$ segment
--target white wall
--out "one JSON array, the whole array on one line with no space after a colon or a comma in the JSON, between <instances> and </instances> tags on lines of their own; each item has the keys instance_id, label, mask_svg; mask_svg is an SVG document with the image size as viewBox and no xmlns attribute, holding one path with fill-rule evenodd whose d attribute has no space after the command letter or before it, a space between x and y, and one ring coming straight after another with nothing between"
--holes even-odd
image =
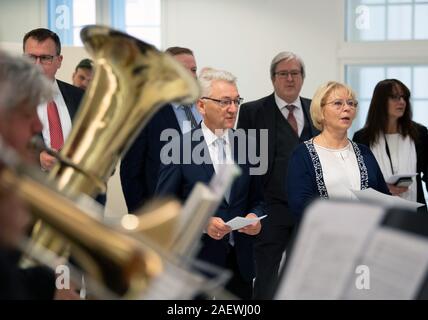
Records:
<instances>
[{"instance_id":1,"label":"white wall","mask_svg":"<svg viewBox=\"0 0 428 320\"><path fill-rule=\"evenodd\" d=\"M269 65L274 55L283 50L296 52L305 60L307 71L307 76L302 92L303 96L311 97L317 86L324 81L341 78L337 54L340 47L343 27L343 0L316 1L308 0L163 0L163 48L175 45L190 47L194 50L199 67L209 66L226 69L238 76L238 85L241 95L248 101L270 94L272 90L269 74ZM16 0L12 1L0 0L0 46L20 53L22 37L27 31L37 27L46 26L45 1ZM107 208L111 215L122 215L126 210L118 176L118 169L110 181ZM58 78L69 82L76 63L86 55L83 48L65 48L63 49L64 61L58 73Z\"/></svg>"},{"instance_id":2,"label":"white wall","mask_svg":"<svg viewBox=\"0 0 428 320\"><path fill-rule=\"evenodd\" d=\"M269 65L275 54L281 51L293 51L301 55L307 65L307 76L302 94L311 97L317 86L324 81L338 78L339 72L337 61L337 53L342 27L343 13L341 0L316 1L310 0L197 0L164 0L164 13L165 19L163 33L164 47L176 45L187 46L194 50L199 67L209 66L226 69L237 76L241 95L248 101L264 96L273 91L269 77Z\"/></svg>"}]
</instances>

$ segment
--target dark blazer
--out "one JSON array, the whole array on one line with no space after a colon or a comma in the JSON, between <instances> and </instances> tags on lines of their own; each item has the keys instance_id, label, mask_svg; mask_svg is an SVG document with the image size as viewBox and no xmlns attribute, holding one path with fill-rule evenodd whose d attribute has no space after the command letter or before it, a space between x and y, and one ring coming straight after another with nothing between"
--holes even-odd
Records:
<instances>
[{"instance_id":1,"label":"dark blazer","mask_svg":"<svg viewBox=\"0 0 428 320\"><path fill-rule=\"evenodd\" d=\"M427 182L428 176L428 131L426 127L415 122L413 122L417 130L418 134L418 138L415 142L416 153L417 157L417 172L418 174L416 178L417 184L417 202L426 204L426 202L422 185L422 181L424 181L426 189L428 190ZM369 141L366 135L366 130L363 128L355 133L353 137L353 141L363 144L369 147Z\"/></svg>"},{"instance_id":2,"label":"dark blazer","mask_svg":"<svg viewBox=\"0 0 428 320\"><path fill-rule=\"evenodd\" d=\"M28 299L35 300L50 300L54 298L55 284L55 275L53 271L47 268L39 266L26 269L19 269L17 260L20 255L16 252L0 249L0 300L24 300Z\"/></svg>"},{"instance_id":3,"label":"dark blazer","mask_svg":"<svg viewBox=\"0 0 428 320\"><path fill-rule=\"evenodd\" d=\"M243 172L234 182L231 189L229 203L223 200L216 212L215 216L222 218L225 222L237 216L244 216L251 212L260 216L265 214L264 205L262 199L261 184L258 176L249 174L250 165L248 163L238 164ZM194 164L193 158L190 164L175 164L161 165L159 173L159 179L156 190L156 195L164 196L171 195L178 197L180 200L185 201L191 192L197 182L209 183L215 171L211 163ZM251 281L254 276L253 241L253 237L239 232L233 231L233 235L235 244L236 257L241 274L246 281ZM197 258L222 267L226 267L226 258L229 251L228 236L220 240L214 240L205 233L202 237L202 247ZM200 143L204 144L204 152L207 152L209 157L209 151L202 134L200 140L191 142L191 150L193 151ZM180 150L183 146L182 141L188 139L187 135L192 134L201 127L199 127L184 135L176 138L173 143L180 143ZM238 159L237 152L239 148L235 147L234 159Z\"/></svg>"},{"instance_id":4,"label":"dark blazer","mask_svg":"<svg viewBox=\"0 0 428 320\"><path fill-rule=\"evenodd\" d=\"M299 219L300 219L306 207L310 201L317 197L328 198L328 192L325 188L324 179L322 173L322 168L318 156L311 155L309 151L312 145L312 150L316 153L311 140L298 146L294 152L289 162L289 172L286 181L287 185L288 199L291 212ZM372 188L378 191L386 194L390 194L383 177L382 173L374 156L368 147L355 143L353 146L359 166L361 179L361 189ZM367 180L363 180L366 176ZM317 178L317 172L319 175Z\"/></svg>"},{"instance_id":5,"label":"dark blazer","mask_svg":"<svg viewBox=\"0 0 428 320\"><path fill-rule=\"evenodd\" d=\"M287 161L291 156L292 152L300 142L288 121L285 128L288 134L284 137L286 142L282 144L276 143L276 127L275 112L277 112L278 107L275 100L274 93L268 96L255 101L243 104L239 113L238 128L242 128L246 130L251 129L257 129L257 133L261 129L268 129L268 170L264 177L264 197L266 202L275 201L279 201L285 206L287 206L287 195L284 187L284 183L277 183L269 188L267 186L271 181L272 169L275 158L276 149L281 148L286 154ZM305 117L305 122L309 124L311 136L316 136L319 132L313 125L310 116L310 108L311 100L300 97ZM279 224L292 225L292 219L284 212L274 218ZM282 199L271 199L268 189L273 189L282 190ZM257 134L257 143L260 141Z\"/></svg>"},{"instance_id":6,"label":"dark blazer","mask_svg":"<svg viewBox=\"0 0 428 320\"><path fill-rule=\"evenodd\" d=\"M56 80L58 84L61 93L63 97L69 113L71 120L73 121L78 109L84 94L83 90L79 88L59 80Z\"/></svg>"},{"instance_id":7,"label":"dark blazer","mask_svg":"<svg viewBox=\"0 0 428 320\"><path fill-rule=\"evenodd\" d=\"M163 107L159 110L142 130L134 142L121 161L120 172L121 183L123 192L129 213L135 211L145 202L153 196L157 185L160 160L160 152L166 141L160 141L162 131L166 129L175 129L177 135L181 135L181 130L172 106L168 104Z\"/></svg>"}]
</instances>

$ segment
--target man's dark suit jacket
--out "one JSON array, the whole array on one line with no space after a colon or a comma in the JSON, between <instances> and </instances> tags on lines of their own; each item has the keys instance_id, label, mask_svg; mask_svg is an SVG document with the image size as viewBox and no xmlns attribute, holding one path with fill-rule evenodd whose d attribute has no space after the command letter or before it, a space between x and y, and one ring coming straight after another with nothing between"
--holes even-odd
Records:
<instances>
[{"instance_id":1,"label":"man's dark suit jacket","mask_svg":"<svg viewBox=\"0 0 428 320\"><path fill-rule=\"evenodd\" d=\"M286 192L286 181L288 162L293 151L299 143L310 138L319 132L312 125L309 110L311 101L300 97L305 119L305 127L300 137L298 137L288 122L283 116L276 103L274 93L261 99L243 104L240 111L238 122L238 128L249 129L256 129L256 143L260 148L260 129L268 129L268 167L267 172L263 177L263 193L268 216L263 222L263 227L260 233L256 238L254 249L257 269L257 273L254 288L254 299L272 299L278 282L277 276L282 256L291 240L295 219L289 210ZM264 155L258 150L257 154Z\"/></svg>"},{"instance_id":2,"label":"man's dark suit jacket","mask_svg":"<svg viewBox=\"0 0 428 320\"><path fill-rule=\"evenodd\" d=\"M275 113L279 111L275 100L274 93L261 99L243 104L240 111L237 128L242 128L246 130L253 129L257 129L257 143L259 143L259 129L268 129L268 168L267 172L264 176L264 197L266 202L279 203L287 206L287 199L285 187L285 175L282 180L281 184L276 184L268 188L267 185L280 180L273 180L271 179L276 149L281 148L286 154L286 159L290 158L293 150L301 142L290 125L286 121L284 129L288 134L284 137L287 142L279 144L276 140L277 138L276 117ZM310 119L310 108L311 100L300 97L305 117L305 122L309 122L310 135L313 136L319 132L313 125ZM294 220L289 213L285 212L275 217L269 217L279 223L285 225L293 226ZM268 193L271 189L282 190L281 197Z\"/></svg>"},{"instance_id":3,"label":"man's dark suit jacket","mask_svg":"<svg viewBox=\"0 0 428 320\"><path fill-rule=\"evenodd\" d=\"M243 172L234 182L231 189L229 203L223 200L216 212L215 216L220 217L226 222L235 217L240 216L245 216L249 213L254 213L259 216L265 214L264 204L262 200L261 184L258 176L252 176L249 174L250 164L238 164ZM161 165L159 173L159 179L156 190L156 195L164 196L171 195L178 197L180 200L185 201L191 192L196 183L201 182L208 184L215 172L212 163L195 164L193 158L190 164L175 164ZM246 281L252 281L254 274L253 241L253 236L233 231L236 252L236 256L240 272ZM226 267L226 258L230 249L228 243L229 237L227 236L220 240L214 240L205 233L202 237L202 247L198 255L199 259L216 265L222 267ZM200 141L192 141L192 152L199 143L203 143L209 159L209 150L202 134ZM189 137L186 136L201 128L199 127L184 135L174 139L173 143L180 142L180 149L182 149L182 141ZM234 159L238 159L237 154L237 146L234 150Z\"/></svg>"},{"instance_id":4,"label":"man's dark suit jacket","mask_svg":"<svg viewBox=\"0 0 428 320\"><path fill-rule=\"evenodd\" d=\"M0 250L0 300L49 300L53 299L55 290L55 275L53 271L42 266L27 268L29 269L19 269L17 260L20 256L18 252L6 250L2 248Z\"/></svg>"},{"instance_id":5,"label":"man's dark suit jacket","mask_svg":"<svg viewBox=\"0 0 428 320\"><path fill-rule=\"evenodd\" d=\"M173 129L177 132L177 136L181 134L181 130L172 106L168 104L163 107L159 110L142 130L126 154L121 161L120 172L121 183L123 192L127 206L129 212L133 212L139 208L145 202L153 197L157 185L160 160L160 152L166 141L160 141L162 131L166 129Z\"/></svg>"},{"instance_id":6,"label":"man's dark suit jacket","mask_svg":"<svg viewBox=\"0 0 428 320\"><path fill-rule=\"evenodd\" d=\"M56 80L58 84L61 93L63 97L69 113L71 120L73 121L84 94L83 90L79 88L59 80Z\"/></svg>"}]
</instances>

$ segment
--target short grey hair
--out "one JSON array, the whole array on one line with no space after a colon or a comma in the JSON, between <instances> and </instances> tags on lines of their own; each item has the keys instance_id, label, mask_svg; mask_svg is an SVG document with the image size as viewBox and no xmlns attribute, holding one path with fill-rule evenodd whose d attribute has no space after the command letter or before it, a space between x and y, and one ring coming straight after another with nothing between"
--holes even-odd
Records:
<instances>
[{"instance_id":1,"label":"short grey hair","mask_svg":"<svg viewBox=\"0 0 428 320\"><path fill-rule=\"evenodd\" d=\"M214 69L215 68L206 67L201 70L198 78L201 88L201 96L210 96L213 82L218 80L225 81L236 86L237 78L231 73L227 71Z\"/></svg>"},{"instance_id":2,"label":"short grey hair","mask_svg":"<svg viewBox=\"0 0 428 320\"><path fill-rule=\"evenodd\" d=\"M270 75L272 80L274 77L276 68L279 63L284 60L288 61L293 60L295 60L300 64L302 77L304 79L306 75L305 69L305 65L303 59L295 53L291 52L284 51L277 54L273 59L270 66Z\"/></svg>"},{"instance_id":3,"label":"short grey hair","mask_svg":"<svg viewBox=\"0 0 428 320\"><path fill-rule=\"evenodd\" d=\"M25 58L17 56L13 56L5 52L0 50L0 109L7 109L11 110L26 104L31 107L34 108L41 103L48 101L52 98L52 84L37 66L26 60Z\"/></svg>"}]
</instances>

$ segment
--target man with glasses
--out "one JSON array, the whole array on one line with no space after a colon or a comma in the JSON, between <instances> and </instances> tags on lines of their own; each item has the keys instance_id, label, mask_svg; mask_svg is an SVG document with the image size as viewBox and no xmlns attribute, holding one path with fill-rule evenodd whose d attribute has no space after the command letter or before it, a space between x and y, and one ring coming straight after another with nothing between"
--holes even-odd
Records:
<instances>
[{"instance_id":1,"label":"man with glasses","mask_svg":"<svg viewBox=\"0 0 428 320\"><path fill-rule=\"evenodd\" d=\"M52 81L54 92L53 100L38 106L38 114L43 126L42 136L46 146L58 152L71 131L72 121L83 96L84 91L62 81L55 79L56 72L61 66L63 58L61 54L61 45L60 40L57 34L47 29L39 28L31 31L26 34L23 39L23 47L24 55L34 63L40 66L47 78ZM49 170L54 166L56 159L43 150L40 154L40 162L42 169Z\"/></svg>"},{"instance_id":2,"label":"man with glasses","mask_svg":"<svg viewBox=\"0 0 428 320\"><path fill-rule=\"evenodd\" d=\"M172 143L178 143L182 162L178 163L161 164L159 179L156 190L156 195L166 196L172 195L177 197L184 202L197 182L209 183L213 175L221 172L223 166L238 161L242 173L234 182L230 190L224 194L224 198L214 216L209 221L202 236L198 258L202 260L230 270L233 275L225 288L241 299L251 299L252 293L252 280L254 276L253 239L261 230L260 220L246 227L233 231L224 223L238 216L250 218L255 218L265 214L261 191L259 177L250 175L250 166L249 161L240 161L239 144L243 139L234 140L234 127L239 106L242 101L236 86L236 78L229 72L207 68L201 72L199 79L202 90L202 96L197 103L198 108L203 117L203 121L200 126L180 137L175 138ZM191 159L189 165L184 159ZM191 143L190 148L187 143Z\"/></svg>"},{"instance_id":3,"label":"man with glasses","mask_svg":"<svg viewBox=\"0 0 428 320\"><path fill-rule=\"evenodd\" d=\"M268 156L268 171L263 177L264 198L266 202L268 216L264 222L262 231L258 237L255 246L256 274L254 298L259 299L272 299L277 284L279 267L284 252L290 241L295 221L289 211L285 187L285 183L289 158L293 149L300 143L314 136L317 132L312 123L309 114L310 100L299 96L305 77L305 68L303 60L297 55L291 52L281 52L273 58L270 68L270 76L274 89L274 93L255 101L244 104L241 108L238 123L238 128L249 129L256 129L256 141L260 142L260 129L268 129L268 154L260 156Z\"/></svg>"},{"instance_id":4,"label":"man with glasses","mask_svg":"<svg viewBox=\"0 0 428 320\"><path fill-rule=\"evenodd\" d=\"M201 122L202 118L195 105L180 105L172 103L166 105L160 109L143 129L121 161L120 172L121 184L127 207L129 212L134 212L153 197L158 179L158 175L160 160L160 154L162 147L169 141L161 141L162 132L173 131L178 135L183 134L195 127ZM169 47L165 52L169 54L182 65L197 79L196 73L197 66L193 52L190 49L181 47Z\"/></svg>"}]
</instances>

